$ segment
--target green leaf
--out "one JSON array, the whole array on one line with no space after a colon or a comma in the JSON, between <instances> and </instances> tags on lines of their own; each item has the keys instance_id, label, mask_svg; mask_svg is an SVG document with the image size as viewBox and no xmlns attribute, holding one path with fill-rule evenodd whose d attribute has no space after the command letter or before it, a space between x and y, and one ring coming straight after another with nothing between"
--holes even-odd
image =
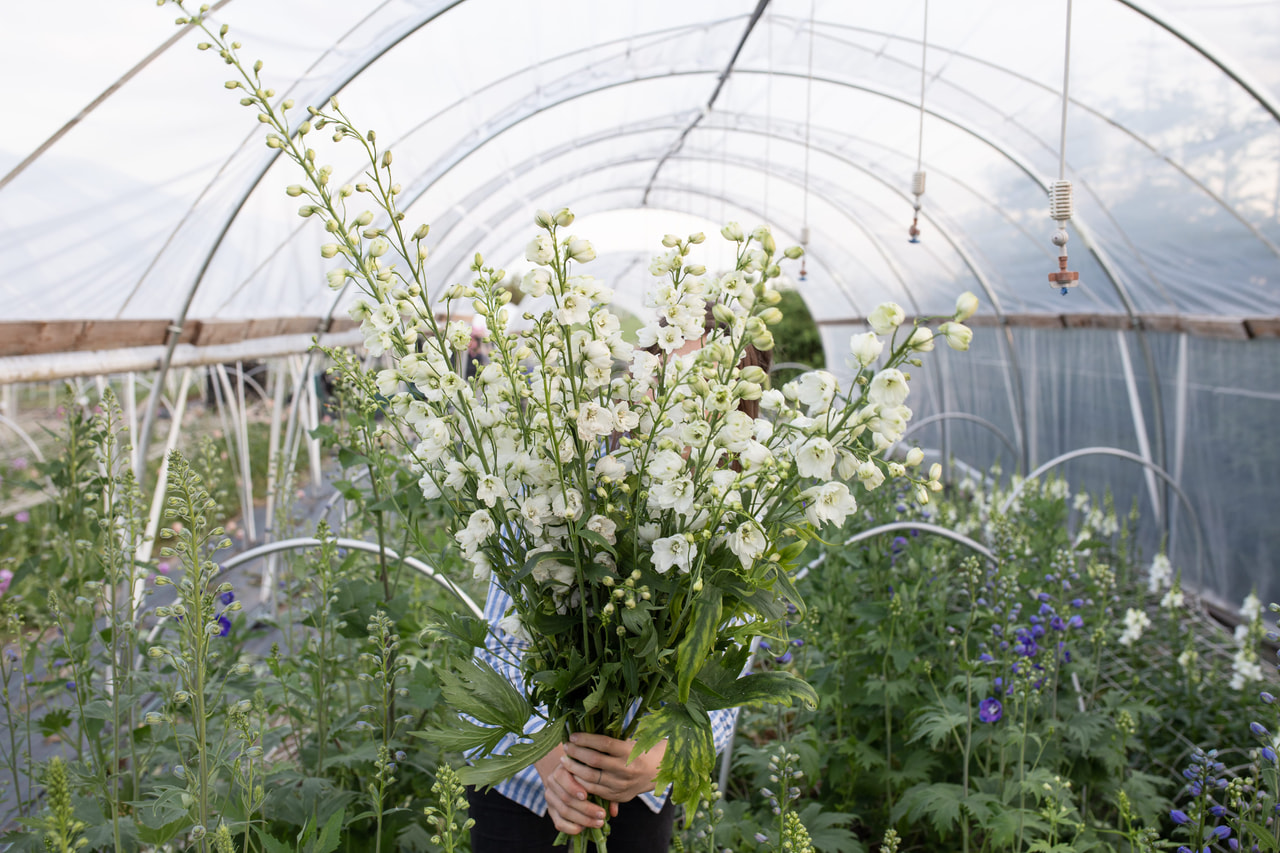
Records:
<instances>
[{"instance_id":1,"label":"green leaf","mask_svg":"<svg viewBox=\"0 0 1280 853\"><path fill-rule=\"evenodd\" d=\"M513 732L520 732L534 712L525 697L504 677L485 661L470 657L457 662L455 671L441 670L439 674L443 696L450 705L484 723L501 727Z\"/></svg>"},{"instance_id":2,"label":"green leaf","mask_svg":"<svg viewBox=\"0 0 1280 853\"><path fill-rule=\"evenodd\" d=\"M1271 829L1253 821L1243 820L1240 823L1251 832L1254 837L1254 841L1259 847L1259 849L1268 853L1275 853L1280 850L1280 844L1275 840Z\"/></svg>"},{"instance_id":3,"label":"green leaf","mask_svg":"<svg viewBox=\"0 0 1280 853\"><path fill-rule=\"evenodd\" d=\"M512 746L504 756L492 756L475 760L474 764L460 768L458 772L459 779L464 785L479 786L492 786L541 759L563 740L565 733L565 717L561 717L528 737L530 741Z\"/></svg>"},{"instance_id":4,"label":"green leaf","mask_svg":"<svg viewBox=\"0 0 1280 853\"><path fill-rule=\"evenodd\" d=\"M544 551L535 554L527 559L523 566L512 578L510 582L519 581L530 575L537 564L545 560L556 560L572 565L576 556L571 551Z\"/></svg>"},{"instance_id":5,"label":"green leaf","mask_svg":"<svg viewBox=\"0 0 1280 853\"><path fill-rule=\"evenodd\" d=\"M719 686L720 697L712 701L702 700L704 708L709 711L735 707L757 707L768 704L790 707L798 703L811 710L817 707L818 697L812 686L802 679L789 672L776 671L751 674Z\"/></svg>"},{"instance_id":6,"label":"green leaf","mask_svg":"<svg viewBox=\"0 0 1280 853\"><path fill-rule=\"evenodd\" d=\"M771 573L782 597L794 604L798 611L797 620L802 620L806 613L806 608L802 598L793 582L787 567L772 563L772 569Z\"/></svg>"},{"instance_id":7,"label":"green leaf","mask_svg":"<svg viewBox=\"0 0 1280 853\"><path fill-rule=\"evenodd\" d=\"M473 648L483 647L489 635L489 629L486 623L460 611L444 611L429 607L428 622L424 632L431 636L456 639Z\"/></svg>"},{"instance_id":8,"label":"green leaf","mask_svg":"<svg viewBox=\"0 0 1280 853\"><path fill-rule=\"evenodd\" d=\"M895 824L904 818L911 824L917 823L927 818L938 833L946 833L958 826L965 793L960 785L952 783L933 783L931 784L918 784L907 791L893 809L892 819Z\"/></svg>"},{"instance_id":9,"label":"green leaf","mask_svg":"<svg viewBox=\"0 0 1280 853\"><path fill-rule=\"evenodd\" d=\"M480 726L459 718L452 722L452 728L432 727L425 730L410 732L412 736L423 738L444 751L458 751L462 752L479 749L486 753L491 751L508 732L505 728L485 726Z\"/></svg>"},{"instance_id":10,"label":"green leaf","mask_svg":"<svg viewBox=\"0 0 1280 853\"><path fill-rule=\"evenodd\" d=\"M579 537L588 541L595 545L601 550L617 559L617 552L614 546L609 543L604 537L595 531L589 529L584 526L577 527L577 533Z\"/></svg>"},{"instance_id":11,"label":"green leaf","mask_svg":"<svg viewBox=\"0 0 1280 853\"><path fill-rule=\"evenodd\" d=\"M289 844L278 840L272 836L264 833L259 833L259 839L262 843L265 853L296 853L295 849Z\"/></svg>"},{"instance_id":12,"label":"green leaf","mask_svg":"<svg viewBox=\"0 0 1280 853\"><path fill-rule=\"evenodd\" d=\"M655 790L660 791L672 785L672 802L685 806L686 814L693 814L700 800L711 795L710 779L715 759L715 748L710 720L702 709L692 704L669 703L642 718L637 727L631 760L666 739L668 744L655 781Z\"/></svg>"},{"instance_id":13,"label":"green leaf","mask_svg":"<svg viewBox=\"0 0 1280 853\"><path fill-rule=\"evenodd\" d=\"M721 615L721 591L715 586L705 586L694 603L692 618L684 636L677 645L678 698L681 703L688 702L693 680L704 664L714 644Z\"/></svg>"},{"instance_id":14,"label":"green leaf","mask_svg":"<svg viewBox=\"0 0 1280 853\"><path fill-rule=\"evenodd\" d=\"M345 815L345 811L337 811L331 814L325 825L321 830L314 845L311 849L312 853L332 853L337 849L341 839L341 832Z\"/></svg>"}]
</instances>

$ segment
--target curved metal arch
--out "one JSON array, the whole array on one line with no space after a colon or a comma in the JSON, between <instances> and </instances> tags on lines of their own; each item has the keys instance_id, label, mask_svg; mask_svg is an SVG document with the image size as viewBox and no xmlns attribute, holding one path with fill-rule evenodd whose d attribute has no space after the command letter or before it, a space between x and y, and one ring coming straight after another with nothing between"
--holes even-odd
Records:
<instances>
[{"instance_id":1,"label":"curved metal arch","mask_svg":"<svg viewBox=\"0 0 1280 853\"><path fill-rule=\"evenodd\" d=\"M924 427L933 423L948 420L960 420L975 423L988 429L997 436L1016 458L1022 458L1023 455L1003 431L990 421L979 416L963 412L940 412L922 419L912 424L903 434L898 443L905 441L911 434Z\"/></svg>"},{"instance_id":2,"label":"curved metal arch","mask_svg":"<svg viewBox=\"0 0 1280 853\"><path fill-rule=\"evenodd\" d=\"M1138 463L1163 479L1166 484L1172 488L1193 520L1197 538L1197 548L1199 559L1197 581L1199 587L1203 587L1205 565L1210 561L1210 552L1206 551L1204 530L1199 517L1188 497L1174 478L1161 467L1139 455L1122 449L1110 447L1087 447L1068 452L1048 461L1037 468L1015 486L1000 508L1001 514L1006 514L1009 508L1022 491L1027 483L1062 463L1078 458L1097 455L1117 457Z\"/></svg>"},{"instance_id":3,"label":"curved metal arch","mask_svg":"<svg viewBox=\"0 0 1280 853\"><path fill-rule=\"evenodd\" d=\"M1151 21L1186 44L1214 65L1256 100L1276 121L1280 123L1280 104L1268 94L1263 86L1253 80L1251 76L1208 49L1199 39L1193 37L1138 0L1115 0Z\"/></svg>"},{"instance_id":4,"label":"curved metal arch","mask_svg":"<svg viewBox=\"0 0 1280 853\"><path fill-rule=\"evenodd\" d=\"M469 595L448 578L438 573L430 566L411 556L402 557L392 549L358 539L336 538L329 541L341 548L375 554L381 553L393 560L400 560L405 564L455 595L477 618L483 619L483 611ZM225 572L242 564L264 556L292 550L320 547L327 541L311 537L300 537L271 542L234 555L221 563L221 570Z\"/></svg>"},{"instance_id":5,"label":"curved metal arch","mask_svg":"<svg viewBox=\"0 0 1280 853\"><path fill-rule=\"evenodd\" d=\"M46 461L39 447L27 432L14 420L4 415L0 415L0 425L7 427L15 433L18 437L31 451L38 462L43 463Z\"/></svg>"},{"instance_id":6,"label":"curved metal arch","mask_svg":"<svg viewBox=\"0 0 1280 853\"><path fill-rule=\"evenodd\" d=\"M117 91L175 44L182 40L196 25L188 24L183 26L149 54L113 82L74 116L40 144L34 151L24 158L0 179L0 190L2 190L63 137L105 102ZM209 12L215 12L227 5L232 0L218 0L210 6Z\"/></svg>"},{"instance_id":7,"label":"curved metal arch","mask_svg":"<svg viewBox=\"0 0 1280 853\"><path fill-rule=\"evenodd\" d=\"M1280 259L1280 249L1236 208L1169 155L1163 152L1141 135L1127 126L1077 98L1069 97L1071 105L1121 132L1177 171L1247 229L1276 256ZM969 53L930 43L929 50L966 60L1006 75L1056 97L1062 97L1060 91L1032 77ZM855 49L919 73L921 69L910 61L884 53L854 42L824 34L827 39L838 43L841 47ZM823 27L864 33L878 37L919 46L920 40L914 37L868 28L823 21ZM1106 206L1087 182L1081 180L1080 184L1098 204L1120 233L1125 234ZM1125 235L1125 241L1133 251L1153 282L1159 287L1158 280L1138 249ZM940 75L935 80L968 95L969 91ZM789 20L806 27L810 24L807 19L782 16L772 16L774 20ZM1016 122L1012 122L1032 138L1039 139L1038 135ZM1013 121L991 105L995 112L1007 121ZM820 35L820 30L815 27L813 32ZM1048 143L1044 143L1047 150L1051 150Z\"/></svg>"}]
</instances>

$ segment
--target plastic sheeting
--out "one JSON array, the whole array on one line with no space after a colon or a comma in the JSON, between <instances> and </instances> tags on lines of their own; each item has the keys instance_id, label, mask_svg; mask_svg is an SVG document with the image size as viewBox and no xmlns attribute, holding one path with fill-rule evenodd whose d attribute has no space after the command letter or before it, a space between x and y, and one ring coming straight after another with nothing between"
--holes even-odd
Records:
<instances>
[{"instance_id":1,"label":"plastic sheeting","mask_svg":"<svg viewBox=\"0 0 1280 853\"><path fill-rule=\"evenodd\" d=\"M1068 250L1082 285L1063 297L1045 279L1056 266L1045 190L1058 175L1065 2L933 0L924 66L923 167L928 174L919 245L905 241L921 122L923 0L888 4L845 0L651 0L603 7L593 0L533 4L499 0L222 0L212 20L228 23L279 94L305 106L337 95L354 120L394 150L411 222L432 222L431 288L462 279L475 250L497 263L518 262L534 207L573 206L581 215L645 209L694 214L710 229L726 219L768 223L793 242L807 225L812 233L804 295L822 322L854 321L888 298L922 314L947 312L960 289L979 294L983 316L1098 314L1127 329L1134 315L1280 318L1280 1L1211 3L1075 0L1065 159L1077 202ZM0 320L309 317L343 308L325 286L319 225L298 219L282 189L298 177L262 145L260 124L220 86L228 71L172 27L173 8L71 0L9 9L0 42L0 74L11 82L10 117L0 148ZM1276 341L1233 342L1146 332L986 328L969 357L946 359L947 380L921 392L921 412L959 409L986 417L1016 439L1027 464L1090 444L1110 444L1150 456L1194 495L1216 562L1205 583L1224 597L1238 598L1252 582L1276 596L1273 540L1262 512L1280 493L1251 463L1276 415ZM1151 500L1150 477L1112 462L1081 459L1067 472L1115 490L1117 501ZM647 249L633 245L595 268L635 308L645 299ZM979 426L955 424L956 449L985 465L1003 445ZM356 180L363 168L354 145L314 144L339 181ZM1175 513L1173 547L1186 557L1188 521Z\"/></svg>"}]
</instances>

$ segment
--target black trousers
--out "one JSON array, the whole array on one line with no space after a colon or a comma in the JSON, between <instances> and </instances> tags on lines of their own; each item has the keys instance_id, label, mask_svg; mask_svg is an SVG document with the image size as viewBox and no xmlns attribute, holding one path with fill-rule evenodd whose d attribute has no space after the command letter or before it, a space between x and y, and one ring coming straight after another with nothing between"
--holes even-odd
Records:
<instances>
[{"instance_id":1,"label":"black trousers","mask_svg":"<svg viewBox=\"0 0 1280 853\"><path fill-rule=\"evenodd\" d=\"M558 833L549 814L542 817L493 790L484 792L468 787L469 816L476 821L471 831L471 853L563 853L571 848L567 845L556 847L552 843ZM660 813L655 813L639 798L619 805L619 815L609 820L611 830L608 840L608 853L668 853L674 825L674 807L669 799Z\"/></svg>"}]
</instances>

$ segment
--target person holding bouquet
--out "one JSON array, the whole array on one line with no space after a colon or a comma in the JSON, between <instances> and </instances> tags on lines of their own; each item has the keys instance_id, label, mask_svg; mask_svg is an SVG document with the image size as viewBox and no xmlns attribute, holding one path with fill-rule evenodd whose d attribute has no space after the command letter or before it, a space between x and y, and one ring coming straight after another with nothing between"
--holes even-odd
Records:
<instances>
[{"instance_id":1,"label":"person holding bouquet","mask_svg":"<svg viewBox=\"0 0 1280 853\"><path fill-rule=\"evenodd\" d=\"M665 752L665 741L629 761L635 741L625 741L599 734L577 733L538 761L488 790L467 789L471 816L476 822L471 834L472 853L536 853L565 849L553 845L557 834L574 835L605 823L604 809L591 800L593 796L610 803L610 853L666 853L674 829L675 807L667 796L653 790L659 764ZM503 631L502 624L512 599L492 577L484 611L493 636L476 652L524 693L523 674L514 654L528 651L528 642ZM738 714L737 708L710 712L716 752L721 753L732 737ZM756 365L768 372L772 353L748 346L740 366ZM688 340L675 354L688 355L701 347L705 337ZM758 401L741 400L738 407L753 418L758 416ZM718 325L708 304L705 314L705 330L708 334ZM498 754L515 742L515 735L508 735ZM531 732L542 721L530 720Z\"/></svg>"}]
</instances>

